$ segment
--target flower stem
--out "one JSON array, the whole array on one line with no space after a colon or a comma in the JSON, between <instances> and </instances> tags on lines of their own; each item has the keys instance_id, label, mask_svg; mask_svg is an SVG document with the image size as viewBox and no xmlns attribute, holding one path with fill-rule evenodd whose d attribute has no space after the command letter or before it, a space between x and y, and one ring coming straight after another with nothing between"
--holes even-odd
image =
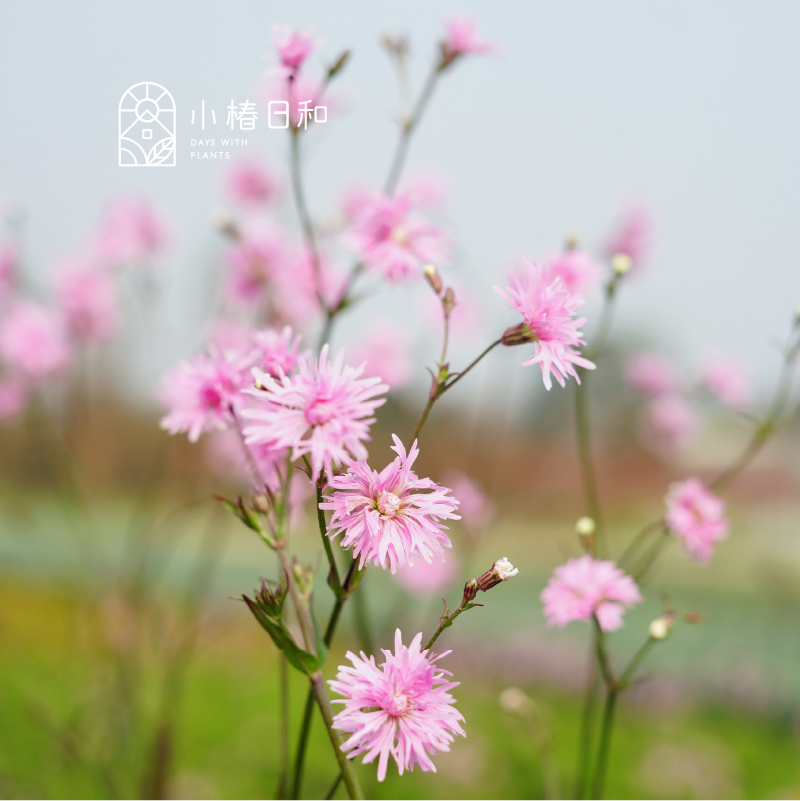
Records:
<instances>
[{"instance_id":1,"label":"flower stem","mask_svg":"<svg viewBox=\"0 0 800 801\"><path fill-rule=\"evenodd\" d=\"M342 777L351 799L363 799L364 797L352 762L341 749L341 743L338 733L333 726L333 713L322 673L319 671L309 676L313 693L319 707L342 773Z\"/></svg>"},{"instance_id":2,"label":"flower stem","mask_svg":"<svg viewBox=\"0 0 800 801\"><path fill-rule=\"evenodd\" d=\"M619 690L610 688L607 693L603 713L597 759L592 787L592 799L602 799L609 753L614 722L614 716Z\"/></svg>"},{"instance_id":3,"label":"flower stem","mask_svg":"<svg viewBox=\"0 0 800 801\"><path fill-rule=\"evenodd\" d=\"M337 599L342 591L342 587L339 573L328 534L324 511L320 506L323 501L323 492L322 487L318 485L316 489L317 507L317 516L319 529L330 568L328 582L331 586Z\"/></svg>"},{"instance_id":4,"label":"flower stem","mask_svg":"<svg viewBox=\"0 0 800 801\"><path fill-rule=\"evenodd\" d=\"M281 653L279 658L280 680L280 772L276 796L279 800L287 798L289 763L289 719L290 715L289 700L289 686L288 663L285 654Z\"/></svg>"},{"instance_id":5,"label":"flower stem","mask_svg":"<svg viewBox=\"0 0 800 801\"><path fill-rule=\"evenodd\" d=\"M582 717L579 744L578 771L576 782L575 797L580 800L585 797L590 774L593 738L600 685L600 676L595 656L597 644L593 643L589 664ZM593 637L598 636L593 631Z\"/></svg>"},{"instance_id":6,"label":"flower stem","mask_svg":"<svg viewBox=\"0 0 800 801\"><path fill-rule=\"evenodd\" d=\"M342 773L340 772L336 778L325 796L326 801L333 798L342 780Z\"/></svg>"},{"instance_id":7,"label":"flower stem","mask_svg":"<svg viewBox=\"0 0 800 801\"><path fill-rule=\"evenodd\" d=\"M459 607L452 614L448 614L447 605L445 601L445 613L441 616L438 628L434 633L423 650L429 650L438 638L444 629L450 627L458 616L463 612L468 610L476 606L482 606L482 604L476 604L469 602L465 598Z\"/></svg>"}]
</instances>

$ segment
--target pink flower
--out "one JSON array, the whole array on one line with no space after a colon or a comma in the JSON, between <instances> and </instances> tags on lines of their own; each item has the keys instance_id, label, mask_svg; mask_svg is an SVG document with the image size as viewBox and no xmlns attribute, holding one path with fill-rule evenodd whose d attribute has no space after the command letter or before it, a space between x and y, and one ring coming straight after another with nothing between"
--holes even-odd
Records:
<instances>
[{"instance_id":1,"label":"pink flower","mask_svg":"<svg viewBox=\"0 0 800 801\"><path fill-rule=\"evenodd\" d=\"M294 32L287 26L273 26L273 43L278 53L281 63L290 74L299 69L317 45L309 33Z\"/></svg>"},{"instance_id":2,"label":"pink flower","mask_svg":"<svg viewBox=\"0 0 800 801\"><path fill-rule=\"evenodd\" d=\"M678 380L675 368L672 362L666 358L654 352L642 352L631 356L626 359L624 367L625 377L632 388L641 395L648 398L655 397L676 391L678 387Z\"/></svg>"},{"instance_id":3,"label":"pink flower","mask_svg":"<svg viewBox=\"0 0 800 801\"><path fill-rule=\"evenodd\" d=\"M209 323L207 340L210 344L222 351L231 351L244 352L252 348L252 344L254 333L252 326L239 319L219 318Z\"/></svg>"},{"instance_id":4,"label":"pink flower","mask_svg":"<svg viewBox=\"0 0 800 801\"><path fill-rule=\"evenodd\" d=\"M672 531L682 539L685 550L693 558L701 562L707 562L711 559L716 542L728 536L728 524L724 514L724 502L717 497L696 478L690 478L682 482L672 484L665 500L667 504L666 521Z\"/></svg>"},{"instance_id":5,"label":"pink flower","mask_svg":"<svg viewBox=\"0 0 800 801\"><path fill-rule=\"evenodd\" d=\"M458 570L458 566L451 554L447 560L433 559L429 562L422 560L417 560L413 565L409 564L406 569L398 574L398 580L410 594L418 595L436 595L440 593L452 583L456 577Z\"/></svg>"},{"instance_id":6,"label":"pink flower","mask_svg":"<svg viewBox=\"0 0 800 801\"><path fill-rule=\"evenodd\" d=\"M453 470L448 473L446 478L452 492L459 500L459 511L463 522L469 527L475 529L486 528L492 521L495 511L494 505L487 497L478 483L460 471Z\"/></svg>"},{"instance_id":7,"label":"pink flower","mask_svg":"<svg viewBox=\"0 0 800 801\"><path fill-rule=\"evenodd\" d=\"M642 597L634 580L617 567L612 561L597 560L587 554L577 559L571 559L564 565L558 567L540 596L548 625L562 628L574 620L589 620L595 615L601 628L605 631L612 631L622 627L622 616L625 610L642 601Z\"/></svg>"},{"instance_id":8,"label":"pink flower","mask_svg":"<svg viewBox=\"0 0 800 801\"><path fill-rule=\"evenodd\" d=\"M724 354L713 354L706 358L702 370L702 382L717 399L724 404L734 409L742 409L750 403L752 395L750 386L743 365L737 360Z\"/></svg>"},{"instance_id":9,"label":"pink flower","mask_svg":"<svg viewBox=\"0 0 800 801\"><path fill-rule=\"evenodd\" d=\"M153 210L146 202L128 198L115 201L108 208L96 236L95 247L100 260L112 266L146 261L161 250L166 240L166 232L162 223Z\"/></svg>"},{"instance_id":10,"label":"pink flower","mask_svg":"<svg viewBox=\"0 0 800 801\"><path fill-rule=\"evenodd\" d=\"M252 338L256 348L252 354L255 360L254 364L272 377L278 379L283 375L288 375L295 369L298 363L298 349L301 339L301 334L294 335L291 327L286 326L282 329L268 328L257 331Z\"/></svg>"},{"instance_id":11,"label":"pink flower","mask_svg":"<svg viewBox=\"0 0 800 801\"><path fill-rule=\"evenodd\" d=\"M361 441L369 439L368 430L375 418L370 417L386 399L375 397L389 390L378 378L361 378L364 369L344 365L342 350L331 363L328 357L329 347L325 344L316 363L304 355L298 359L299 374L276 379L255 369L257 389L246 391L258 401L257 408L244 410L242 415L253 423L244 429L248 444L269 443L275 448L290 447L294 461L307 454L311 456L312 478L315 482L324 468L330 478L333 474L333 462L349 463L351 456L363 459L368 455Z\"/></svg>"},{"instance_id":12,"label":"pink flower","mask_svg":"<svg viewBox=\"0 0 800 801\"><path fill-rule=\"evenodd\" d=\"M573 319L576 309L584 303L582 297L568 292L560 278L549 281L543 270L532 262L525 260L525 268L510 275L507 295L495 286L497 293L524 317L524 322L520 325L507 330L503 337L503 344L513 345L531 341L536 343L536 354L523 362L523 366L529 366L537 363L541 365L544 384L549 391L552 387L551 372L563 388L566 378L573 376L580 384L580 379L575 369L575 365L588 369L595 369L595 365L581 356L575 346L587 344L581 337L579 330L586 322L585 318Z\"/></svg>"},{"instance_id":13,"label":"pink flower","mask_svg":"<svg viewBox=\"0 0 800 801\"><path fill-rule=\"evenodd\" d=\"M16 273L18 268L19 256L16 246L10 243L0 244L0 301L10 293L14 286L16 281Z\"/></svg>"},{"instance_id":14,"label":"pink flower","mask_svg":"<svg viewBox=\"0 0 800 801\"><path fill-rule=\"evenodd\" d=\"M635 266L639 266L645 259L650 248L650 243L652 228L651 215L644 206L634 206L625 213L619 226L612 234L605 246L605 250L608 256L612 257L617 254L624 254L629 256Z\"/></svg>"},{"instance_id":15,"label":"pink flower","mask_svg":"<svg viewBox=\"0 0 800 801\"><path fill-rule=\"evenodd\" d=\"M639 421L639 429L645 444L657 451L674 452L687 446L699 433L701 426L700 419L691 405L681 395L670 393L657 397L648 404L643 411Z\"/></svg>"},{"instance_id":16,"label":"pink flower","mask_svg":"<svg viewBox=\"0 0 800 801\"><path fill-rule=\"evenodd\" d=\"M428 478L420 479L410 470L419 453L416 441L408 454L399 439L393 434L394 450L398 455L381 473L371 470L363 457L351 466L347 474L331 478L329 484L335 490L328 503L320 504L320 508L334 511L328 527L331 540L343 533L342 547L353 548L353 558L360 557L360 568L369 561L386 569L388 560L392 573L411 565L415 554L428 563L434 555L444 561L444 547L452 547L440 520L461 518L454 513L458 505L448 489L436 484Z\"/></svg>"},{"instance_id":17,"label":"pink flower","mask_svg":"<svg viewBox=\"0 0 800 801\"><path fill-rule=\"evenodd\" d=\"M543 264L543 270L547 280L551 281L558 277L562 279L565 289L571 294L583 294L593 290L600 281L602 273L601 267L593 257L587 252L575 249L570 249L550 254Z\"/></svg>"},{"instance_id":18,"label":"pink flower","mask_svg":"<svg viewBox=\"0 0 800 801\"><path fill-rule=\"evenodd\" d=\"M234 421L234 415L241 411L245 398L241 391L246 386L252 386L252 379L249 375L247 362L229 356L212 347L208 355L197 356L193 362L183 361L166 376L162 384L161 399L169 411L161 420L161 427L172 435L186 431L191 442L196 442L202 433L228 428Z\"/></svg>"},{"instance_id":19,"label":"pink flower","mask_svg":"<svg viewBox=\"0 0 800 801\"><path fill-rule=\"evenodd\" d=\"M243 205L259 205L269 202L277 195L278 187L276 180L262 165L254 161L242 162L230 172L227 178L227 189L234 201Z\"/></svg>"},{"instance_id":20,"label":"pink flower","mask_svg":"<svg viewBox=\"0 0 800 801\"><path fill-rule=\"evenodd\" d=\"M376 194L358 205L352 227L346 237L367 268L379 271L389 280L394 281L420 274L422 265L429 262L437 264L449 263L450 243L440 229L411 214L414 205L409 195L403 193L393 197Z\"/></svg>"},{"instance_id":21,"label":"pink flower","mask_svg":"<svg viewBox=\"0 0 800 801\"><path fill-rule=\"evenodd\" d=\"M7 419L16 415L23 411L27 402L27 396L24 384L18 377L10 376L0 377L0 420Z\"/></svg>"},{"instance_id":22,"label":"pink flower","mask_svg":"<svg viewBox=\"0 0 800 801\"><path fill-rule=\"evenodd\" d=\"M449 672L437 669L434 664L450 651L437 655L421 649L421 633L416 636L409 647L403 646L399 628L395 636L395 653L383 650L385 661L378 667L373 656L346 654L353 666L340 666L336 679L329 682L332 690L345 698L332 701L345 706L334 718L334 727L351 735L341 746L350 759L365 752L364 763L370 763L378 756L378 781L385 779L389 758L394 758L400 774L418 764L423 771L436 771L429 755L441 751L448 751L455 734L465 735L460 723L464 718L452 705L456 702L448 691L459 685L444 678Z\"/></svg>"},{"instance_id":23,"label":"pink flower","mask_svg":"<svg viewBox=\"0 0 800 801\"><path fill-rule=\"evenodd\" d=\"M63 371L67 366L71 357L67 336L63 323L58 315L46 308L30 301L17 300L0 323L0 355L10 368L17 370L30 380L39 381L49 378Z\"/></svg>"},{"instance_id":24,"label":"pink flower","mask_svg":"<svg viewBox=\"0 0 800 801\"><path fill-rule=\"evenodd\" d=\"M478 36L476 20L466 18L450 18L445 21L447 34L443 47L444 60L448 63L458 56L470 54L491 54L495 49L494 45L486 41L481 41Z\"/></svg>"},{"instance_id":25,"label":"pink flower","mask_svg":"<svg viewBox=\"0 0 800 801\"><path fill-rule=\"evenodd\" d=\"M227 294L233 300L248 304L260 304L266 300L268 287L285 268L288 257L284 234L274 227L266 227L256 231L245 232L241 241L228 250L226 259L229 270L227 285Z\"/></svg>"},{"instance_id":26,"label":"pink flower","mask_svg":"<svg viewBox=\"0 0 800 801\"><path fill-rule=\"evenodd\" d=\"M54 290L58 306L72 335L77 339L91 341L100 341L108 339L118 330L120 322L116 288L112 277L106 272L77 260L67 260L59 268L54 279Z\"/></svg>"},{"instance_id":27,"label":"pink flower","mask_svg":"<svg viewBox=\"0 0 800 801\"><path fill-rule=\"evenodd\" d=\"M365 375L371 376L380 375L394 392L407 384L413 373L414 365L410 355L410 342L406 332L388 323L374 323L370 330L360 339L360 343L352 351L353 364L365 363Z\"/></svg>"}]
</instances>

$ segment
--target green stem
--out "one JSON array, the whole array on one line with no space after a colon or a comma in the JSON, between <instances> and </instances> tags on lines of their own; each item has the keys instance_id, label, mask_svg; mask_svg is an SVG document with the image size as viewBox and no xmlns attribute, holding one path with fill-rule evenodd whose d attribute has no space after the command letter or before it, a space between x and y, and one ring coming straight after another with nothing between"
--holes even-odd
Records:
<instances>
[{"instance_id":1,"label":"green stem","mask_svg":"<svg viewBox=\"0 0 800 801\"><path fill-rule=\"evenodd\" d=\"M423 650L429 650L438 638L445 628L449 628L461 613L477 606L483 606L480 604L476 604L463 600L461 605L451 615L443 615L440 619L439 626L432 636Z\"/></svg>"},{"instance_id":2,"label":"green stem","mask_svg":"<svg viewBox=\"0 0 800 801\"><path fill-rule=\"evenodd\" d=\"M622 568L630 560L634 557L641 547L647 540L651 533L659 530L663 531L666 527L665 521L663 518L653 521L641 529L628 546L617 561L618 566Z\"/></svg>"},{"instance_id":3,"label":"green stem","mask_svg":"<svg viewBox=\"0 0 800 801\"><path fill-rule=\"evenodd\" d=\"M324 511L320 506L324 499L322 487L318 485L316 489L318 526L330 568L328 581L338 599L342 591L342 587L338 567L335 560L328 532Z\"/></svg>"},{"instance_id":4,"label":"green stem","mask_svg":"<svg viewBox=\"0 0 800 801\"><path fill-rule=\"evenodd\" d=\"M290 715L289 700L289 686L288 663L285 654L281 653L279 661L280 673L280 762L281 766L276 796L279 800L287 798L289 763L289 719Z\"/></svg>"},{"instance_id":5,"label":"green stem","mask_svg":"<svg viewBox=\"0 0 800 801\"><path fill-rule=\"evenodd\" d=\"M333 798L342 780L342 773L340 772L325 796L326 801Z\"/></svg>"},{"instance_id":6,"label":"green stem","mask_svg":"<svg viewBox=\"0 0 800 801\"><path fill-rule=\"evenodd\" d=\"M322 673L318 672L310 676L311 687L320 710L341 770L342 777L351 799L363 799L364 797L352 762L341 749L341 743L338 733L334 728L333 713Z\"/></svg>"},{"instance_id":7,"label":"green stem","mask_svg":"<svg viewBox=\"0 0 800 801\"><path fill-rule=\"evenodd\" d=\"M619 691L625 690L630 683L636 670L652 648L658 641L654 637L649 637L635 654L617 682L617 687Z\"/></svg>"},{"instance_id":8,"label":"green stem","mask_svg":"<svg viewBox=\"0 0 800 801\"><path fill-rule=\"evenodd\" d=\"M366 602L365 590L363 589L356 594L353 600L356 626L362 648L366 653L371 654L375 652L374 644L372 636L372 629L369 617L369 611Z\"/></svg>"},{"instance_id":9,"label":"green stem","mask_svg":"<svg viewBox=\"0 0 800 801\"><path fill-rule=\"evenodd\" d=\"M590 774L593 738L600 685L600 676L595 656L597 647L596 642L593 641L589 664L583 710L581 721L581 730L579 742L578 772L576 782L575 797L581 799L585 797ZM593 632L593 639L597 637L596 632Z\"/></svg>"},{"instance_id":10,"label":"green stem","mask_svg":"<svg viewBox=\"0 0 800 801\"><path fill-rule=\"evenodd\" d=\"M614 721L614 716L619 690L611 688L607 693L603 714L597 760L592 788L592 798L601 799L603 794Z\"/></svg>"}]
</instances>

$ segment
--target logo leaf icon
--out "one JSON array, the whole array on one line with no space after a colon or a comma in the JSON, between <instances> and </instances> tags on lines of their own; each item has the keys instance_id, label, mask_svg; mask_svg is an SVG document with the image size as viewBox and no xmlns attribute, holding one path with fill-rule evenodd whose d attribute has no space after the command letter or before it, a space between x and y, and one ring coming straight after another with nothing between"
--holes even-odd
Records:
<instances>
[{"instance_id":1,"label":"logo leaf icon","mask_svg":"<svg viewBox=\"0 0 800 801\"><path fill-rule=\"evenodd\" d=\"M146 162L147 166L153 166L162 164L171 157L174 151L174 137L165 137L156 143L150 150L147 155Z\"/></svg>"}]
</instances>

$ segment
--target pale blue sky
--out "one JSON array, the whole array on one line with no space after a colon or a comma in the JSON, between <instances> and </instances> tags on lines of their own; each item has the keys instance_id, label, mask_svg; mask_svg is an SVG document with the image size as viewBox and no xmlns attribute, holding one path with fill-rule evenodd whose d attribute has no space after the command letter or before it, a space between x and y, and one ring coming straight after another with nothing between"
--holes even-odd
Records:
<instances>
[{"instance_id":1,"label":"pale blue sky","mask_svg":"<svg viewBox=\"0 0 800 801\"><path fill-rule=\"evenodd\" d=\"M498 282L508 253L542 254L560 245L566 232L576 230L587 244L598 243L624 203L641 198L652 207L657 225L651 261L623 299L619 320L625 328L654 324L658 338L681 355L712 347L737 352L762 380L772 376L776 361L769 347L785 334L787 320L800 299L800 261L795 234L800 203L800 47L800 5L788 2L522 2L512 3L366 2L170 2L54 1L5 2L0 9L0 198L18 198L30 209L29 250L37 269L45 272L58 254L75 249L96 222L104 200L121 193L143 193L171 214L175 238L164 267L169 325L179 336L166 342L159 354L165 365L193 341L204 294L199 287L218 254L219 240L208 226L209 212L220 204L220 163L188 160L189 114L203 98L221 108L232 98L252 97L267 66L272 23L313 28L325 44L315 60L318 65L349 46L355 54L341 81L348 107L313 144L307 175L312 208L324 214L353 178L376 185L385 174L395 138L396 90L388 60L376 41L382 32L405 32L413 38L416 78L426 70L442 18L452 12L477 16L486 35L502 46L502 58L474 58L445 76L411 151L410 167L435 167L447 176L451 190L448 214L463 254L459 267L480 288ZM116 163L116 105L124 89L145 79L168 86L178 101L179 161L175 169L120 169ZM251 139L251 147L281 160L286 141L263 124ZM487 306L503 325L502 304L485 293Z\"/></svg>"}]
</instances>

